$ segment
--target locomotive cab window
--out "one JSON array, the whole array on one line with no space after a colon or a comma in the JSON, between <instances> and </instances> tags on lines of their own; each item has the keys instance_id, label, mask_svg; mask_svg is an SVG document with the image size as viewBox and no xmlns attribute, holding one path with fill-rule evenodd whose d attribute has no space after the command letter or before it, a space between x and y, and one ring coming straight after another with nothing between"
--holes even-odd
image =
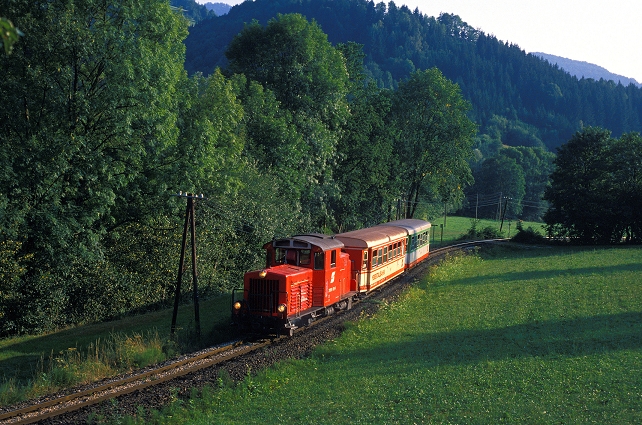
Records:
<instances>
[{"instance_id":1,"label":"locomotive cab window","mask_svg":"<svg viewBox=\"0 0 642 425\"><path fill-rule=\"evenodd\" d=\"M301 249L299 253L299 264L303 266L306 265L310 265L311 257L311 253L309 249Z\"/></svg>"},{"instance_id":2,"label":"locomotive cab window","mask_svg":"<svg viewBox=\"0 0 642 425\"><path fill-rule=\"evenodd\" d=\"M336 250L332 250L331 253L331 262L330 267L332 268L336 267Z\"/></svg>"},{"instance_id":3,"label":"locomotive cab window","mask_svg":"<svg viewBox=\"0 0 642 425\"><path fill-rule=\"evenodd\" d=\"M314 257L314 269L317 270L323 270L325 265L325 257L323 252L315 252Z\"/></svg>"}]
</instances>

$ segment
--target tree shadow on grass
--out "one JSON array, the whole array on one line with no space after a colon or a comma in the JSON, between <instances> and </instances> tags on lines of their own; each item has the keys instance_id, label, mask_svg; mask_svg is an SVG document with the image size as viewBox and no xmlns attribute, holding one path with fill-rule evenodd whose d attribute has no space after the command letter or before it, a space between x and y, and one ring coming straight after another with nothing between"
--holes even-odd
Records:
<instances>
[{"instance_id":1,"label":"tree shadow on grass","mask_svg":"<svg viewBox=\"0 0 642 425\"><path fill-rule=\"evenodd\" d=\"M642 311L626 313L522 324L502 328L429 333L419 336L409 334L405 335L402 327L399 332L400 338L394 343L378 346L373 350L351 351L350 355L363 359L382 359L382 353L389 354L389 360L402 359L409 364L415 362L420 367L429 367L435 365L452 365L476 363L482 361L496 361L524 357L544 357L549 358L574 357L625 350L642 350Z\"/></svg>"}]
</instances>

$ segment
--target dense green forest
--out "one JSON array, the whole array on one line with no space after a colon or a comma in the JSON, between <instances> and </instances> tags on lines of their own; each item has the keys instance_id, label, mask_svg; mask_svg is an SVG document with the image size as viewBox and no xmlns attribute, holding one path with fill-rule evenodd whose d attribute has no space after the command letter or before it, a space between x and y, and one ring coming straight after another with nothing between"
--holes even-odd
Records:
<instances>
[{"instance_id":1,"label":"dense green forest","mask_svg":"<svg viewBox=\"0 0 642 425\"><path fill-rule=\"evenodd\" d=\"M385 3L362 0L256 0L234 7L228 15L204 21L192 29L186 41L186 68L189 73L201 72L207 75L217 66L225 66L226 60L224 53L229 42L243 27L254 19L264 24L278 13L298 13L317 22L333 44L351 42L362 44L367 72L381 87L394 88L415 70L437 67L445 77L461 86L463 97L473 105L469 116L480 126L480 144L498 141L506 145L544 147L552 151L584 126L598 126L610 129L615 137L642 129L642 90L633 85L625 86L609 81L576 78L535 56L527 54L516 45L503 42L468 25L455 15L444 14L438 17L430 17L404 6L397 7L394 2ZM508 128L519 130L498 134L492 126L497 116L508 120Z\"/></svg>"},{"instance_id":2,"label":"dense green forest","mask_svg":"<svg viewBox=\"0 0 642 425\"><path fill-rule=\"evenodd\" d=\"M463 198L463 187L472 182L470 167L475 126L468 116L471 105L462 98L460 89L436 68L414 72L394 90L380 88L367 78L361 46L351 43L332 45L318 25L297 14L281 15L264 26L254 22L234 37L227 50L228 66L207 75L186 73L183 62L189 21L164 0L71 1L53 0L42 3L4 1L2 5L23 35L2 58L4 75L0 82L0 165L0 323L3 335L46 330L75 323L106 319L169 302L176 279L184 206L178 192L204 193L206 199L197 201L199 280L202 291L222 292L239 285L245 270L262 266L261 245L272 237L312 230L329 232L378 223L399 216L429 217L432 204Z\"/></svg>"},{"instance_id":3,"label":"dense green forest","mask_svg":"<svg viewBox=\"0 0 642 425\"><path fill-rule=\"evenodd\" d=\"M209 17L196 26L166 0L103 0L20 2L0 0L0 9L21 32L1 58L0 109L0 336L48 330L74 323L102 320L167 304L172 298L178 268L185 204L177 192L205 194L196 204L199 283L203 292L222 292L238 286L245 270L263 266L262 244L273 238L304 231L333 232L354 229L400 217L434 218L447 211L475 209L491 216L498 208L477 203L482 195L502 204L501 212L515 218L538 218L545 212L544 196L556 157L544 147L564 132L552 124L544 130L532 121L519 90L491 91L497 80L484 81L509 59L489 55L472 68L488 66L488 71L464 83L446 75L453 69L400 62L386 54L388 41L399 46L422 45L421 31L441 33L443 53L421 50L429 56L449 58L446 48L477 53L480 47L533 62L531 85L539 68L548 76L566 75L512 46L506 46L446 15L436 20L396 6L353 1L284 2L322 9L329 16L357 16L354 11L371 11L370 21L332 21L347 34L343 42L334 42L321 24L298 13L277 14L282 2L257 0L231 9L231 22ZM186 58L199 34L212 23L232 22L238 28L218 32L222 57L205 72L195 72ZM612 94L607 83L569 79L569 87L586 87ZM612 152L622 156L622 146L637 146L638 136L625 132ZM380 52L376 54L358 35L381 36ZM496 93L486 106L466 94L474 84L482 97ZM618 173L618 180L637 184L639 173ZM263 12L257 21L240 22L244 13ZM639 230L628 221L618 229L637 236ZM213 39L200 45L201 51L218 51ZM554 121L562 116L542 106L540 112ZM377 18L377 24L364 33L358 28ZM567 129L572 136L582 124L574 121ZM495 108L503 102L512 107L510 114ZM549 191L549 199L557 208L564 208ZM630 104L639 106L631 87ZM602 107L594 100L583 109Z\"/></svg>"}]
</instances>

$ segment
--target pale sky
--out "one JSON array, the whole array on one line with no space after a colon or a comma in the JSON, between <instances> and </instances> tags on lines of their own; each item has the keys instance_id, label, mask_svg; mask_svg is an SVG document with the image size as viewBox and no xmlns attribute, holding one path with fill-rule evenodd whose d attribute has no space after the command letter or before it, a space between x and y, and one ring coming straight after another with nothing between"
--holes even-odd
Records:
<instances>
[{"instance_id":1,"label":"pale sky","mask_svg":"<svg viewBox=\"0 0 642 425\"><path fill-rule=\"evenodd\" d=\"M406 5L413 11L417 7L424 15L437 16L442 12L455 14L471 26L503 41L515 44L527 52L541 52L599 65L613 73L632 78L642 84L642 3L638 0L478 0L393 0L397 6ZM199 3L218 2L235 5L244 0L195 0ZM377 4L382 0L374 0Z\"/></svg>"}]
</instances>

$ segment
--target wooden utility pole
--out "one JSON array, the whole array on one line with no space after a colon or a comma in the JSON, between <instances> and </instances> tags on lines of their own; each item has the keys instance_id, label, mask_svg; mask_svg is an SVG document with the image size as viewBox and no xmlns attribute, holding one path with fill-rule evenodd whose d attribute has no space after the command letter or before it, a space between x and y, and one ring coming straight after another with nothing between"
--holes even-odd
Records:
<instances>
[{"instance_id":1,"label":"wooden utility pole","mask_svg":"<svg viewBox=\"0 0 642 425\"><path fill-rule=\"evenodd\" d=\"M198 294L198 279L196 263L196 244L195 221L195 208L194 199L205 199L202 194L200 196L188 193L180 193L174 196L182 197L187 199L187 204L185 212L185 218L180 257L178 270L173 313L171 327L171 334L175 334L178 309L180 298L182 282L182 276L184 272L184 265L188 228L190 228L191 243L193 295L195 322L195 328L196 334L199 339L201 334L200 327L200 318Z\"/></svg>"}]
</instances>

